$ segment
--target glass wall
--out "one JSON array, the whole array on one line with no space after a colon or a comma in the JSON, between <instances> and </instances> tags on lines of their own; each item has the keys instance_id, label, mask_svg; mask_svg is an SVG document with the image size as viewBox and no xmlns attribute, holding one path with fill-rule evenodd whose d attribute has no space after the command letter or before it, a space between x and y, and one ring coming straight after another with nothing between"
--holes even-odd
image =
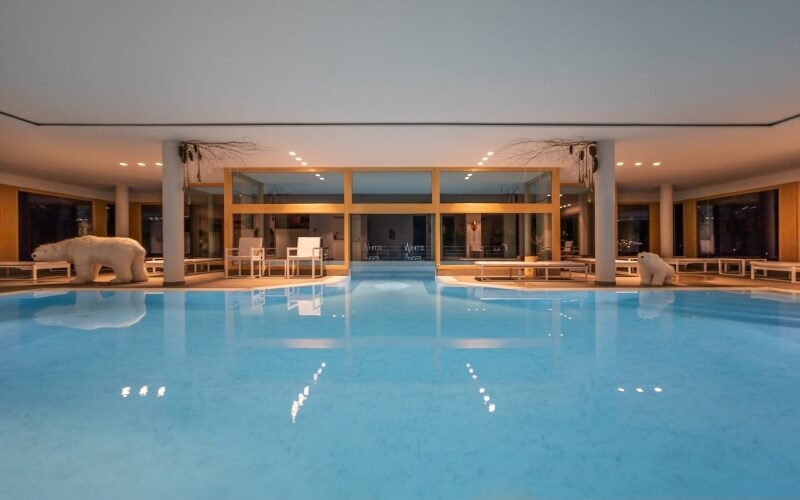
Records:
<instances>
[{"instance_id":1,"label":"glass wall","mask_svg":"<svg viewBox=\"0 0 800 500\"><path fill-rule=\"evenodd\" d=\"M142 205L141 215L142 240L141 242L146 251L147 257L155 256L159 257L163 255L163 226L162 205Z\"/></svg>"},{"instance_id":2,"label":"glass wall","mask_svg":"<svg viewBox=\"0 0 800 500\"><path fill-rule=\"evenodd\" d=\"M344 216L340 214L235 214L233 218L233 241L236 246L240 237L259 237L263 239L263 245L268 256L273 256L277 258L285 258L287 254L287 247L295 247L297 243L297 238L303 236L320 236L323 248L323 257L328 264L343 264L345 259L344 252Z\"/></svg>"},{"instance_id":3,"label":"glass wall","mask_svg":"<svg viewBox=\"0 0 800 500\"><path fill-rule=\"evenodd\" d=\"M233 173L233 202L238 204L245 203L285 204L306 203L331 203L340 204L344 202L344 174L340 172L279 172L275 173Z\"/></svg>"},{"instance_id":4,"label":"glass wall","mask_svg":"<svg viewBox=\"0 0 800 500\"><path fill-rule=\"evenodd\" d=\"M685 256L684 252L683 217L683 203L675 203L673 210L673 256Z\"/></svg>"},{"instance_id":5,"label":"glass wall","mask_svg":"<svg viewBox=\"0 0 800 500\"><path fill-rule=\"evenodd\" d=\"M93 234L92 217L92 202L20 191L18 197L19 259L28 260L33 251L38 245L60 241L68 238Z\"/></svg>"},{"instance_id":6,"label":"glass wall","mask_svg":"<svg viewBox=\"0 0 800 500\"><path fill-rule=\"evenodd\" d=\"M777 260L778 240L778 190L770 190L707 200L698 200L697 205L697 232L698 256L727 256L760 257Z\"/></svg>"},{"instance_id":7,"label":"glass wall","mask_svg":"<svg viewBox=\"0 0 800 500\"><path fill-rule=\"evenodd\" d=\"M474 172L464 171L441 171L440 176L440 202L445 203L549 203L552 191L551 182L552 177L550 172L534 171L478 171Z\"/></svg>"},{"instance_id":8,"label":"glass wall","mask_svg":"<svg viewBox=\"0 0 800 500\"><path fill-rule=\"evenodd\" d=\"M428 214L353 214L351 218L351 261L430 261L434 259L433 250L433 216Z\"/></svg>"},{"instance_id":9,"label":"glass wall","mask_svg":"<svg viewBox=\"0 0 800 500\"><path fill-rule=\"evenodd\" d=\"M186 254L191 257L223 257L223 235L222 231L224 204L222 187L191 187L184 192L185 212L185 230L186 234L185 249Z\"/></svg>"},{"instance_id":10,"label":"glass wall","mask_svg":"<svg viewBox=\"0 0 800 500\"><path fill-rule=\"evenodd\" d=\"M649 250L649 205L645 204L638 204L634 205L618 205L618 255L623 256L630 256L635 255L640 252Z\"/></svg>"},{"instance_id":11,"label":"glass wall","mask_svg":"<svg viewBox=\"0 0 800 500\"><path fill-rule=\"evenodd\" d=\"M552 256L551 214L498 214L443 214L441 222L441 264L464 264L474 260L489 259L496 260L501 259L520 260L524 257L537 257L542 260L550 260Z\"/></svg>"},{"instance_id":12,"label":"glass wall","mask_svg":"<svg viewBox=\"0 0 800 500\"><path fill-rule=\"evenodd\" d=\"M431 172L393 172L354 172L352 186L352 203L432 203L432 189Z\"/></svg>"}]
</instances>

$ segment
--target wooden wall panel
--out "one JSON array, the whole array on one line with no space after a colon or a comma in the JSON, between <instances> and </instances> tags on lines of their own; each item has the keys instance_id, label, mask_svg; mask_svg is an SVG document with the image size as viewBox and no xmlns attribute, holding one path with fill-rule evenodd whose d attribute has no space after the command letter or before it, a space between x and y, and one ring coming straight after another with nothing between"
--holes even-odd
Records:
<instances>
[{"instance_id":1,"label":"wooden wall panel","mask_svg":"<svg viewBox=\"0 0 800 500\"><path fill-rule=\"evenodd\" d=\"M0 260L7 261L14 261L19 260L19 238L18 189L14 186L0 185Z\"/></svg>"},{"instance_id":2,"label":"wooden wall panel","mask_svg":"<svg viewBox=\"0 0 800 500\"><path fill-rule=\"evenodd\" d=\"M778 217L779 231L779 240L778 258L782 261L789 261L794 262L799 260L800 254L800 183L795 182L781 185L778 189L779 209Z\"/></svg>"},{"instance_id":3,"label":"wooden wall panel","mask_svg":"<svg viewBox=\"0 0 800 500\"><path fill-rule=\"evenodd\" d=\"M96 236L107 236L107 212L106 208L107 204L104 200L92 200L92 216L93 234Z\"/></svg>"},{"instance_id":4,"label":"wooden wall panel","mask_svg":"<svg viewBox=\"0 0 800 500\"><path fill-rule=\"evenodd\" d=\"M660 217L660 202L651 202L649 205L649 237L650 245L649 243L650 252L656 253L662 255L660 236L660 228L661 224Z\"/></svg>"},{"instance_id":5,"label":"wooden wall panel","mask_svg":"<svg viewBox=\"0 0 800 500\"><path fill-rule=\"evenodd\" d=\"M138 202L131 202L129 208L129 237L141 242L142 240L142 204Z\"/></svg>"}]
</instances>

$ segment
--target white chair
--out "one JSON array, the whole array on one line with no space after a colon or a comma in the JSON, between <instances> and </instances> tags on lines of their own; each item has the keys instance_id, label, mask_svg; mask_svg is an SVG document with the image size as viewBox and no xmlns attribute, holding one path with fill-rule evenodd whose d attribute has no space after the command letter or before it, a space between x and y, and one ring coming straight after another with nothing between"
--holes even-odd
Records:
<instances>
[{"instance_id":1,"label":"white chair","mask_svg":"<svg viewBox=\"0 0 800 500\"><path fill-rule=\"evenodd\" d=\"M566 241L565 242L562 253L565 256L572 256L575 252L574 246L574 242L570 240Z\"/></svg>"},{"instance_id":2,"label":"white chair","mask_svg":"<svg viewBox=\"0 0 800 500\"><path fill-rule=\"evenodd\" d=\"M224 255L224 274L225 278L229 278L229 271L230 263L237 263L239 276L241 276L242 263L250 264L250 278L262 277L262 271L265 255L265 251L262 245L262 238L248 237L243 237L239 239L239 246L235 248L226 248Z\"/></svg>"},{"instance_id":3,"label":"white chair","mask_svg":"<svg viewBox=\"0 0 800 500\"><path fill-rule=\"evenodd\" d=\"M311 277L315 278L323 276L323 250L320 237L298 237L297 243L297 247L287 247L287 263L290 275L299 275L300 264L303 262L309 262L311 266ZM319 276L316 275L317 264L319 268Z\"/></svg>"}]
</instances>

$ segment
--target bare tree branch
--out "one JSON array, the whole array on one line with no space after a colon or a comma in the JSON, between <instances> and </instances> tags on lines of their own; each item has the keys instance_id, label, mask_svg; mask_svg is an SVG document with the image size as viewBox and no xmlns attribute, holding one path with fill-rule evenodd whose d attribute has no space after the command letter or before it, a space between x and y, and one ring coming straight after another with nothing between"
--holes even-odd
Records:
<instances>
[{"instance_id":1,"label":"bare tree branch","mask_svg":"<svg viewBox=\"0 0 800 500\"><path fill-rule=\"evenodd\" d=\"M546 140L536 140L524 138L519 138L498 149L497 154L509 159L514 163L522 165L528 165L538 160L562 161L567 160L577 169L578 182L593 190L594 181L593 177L598 165L597 150L596 142L584 140L552 139Z\"/></svg>"},{"instance_id":2,"label":"bare tree branch","mask_svg":"<svg viewBox=\"0 0 800 500\"><path fill-rule=\"evenodd\" d=\"M202 183L201 172L201 161L213 168L222 168L231 164L245 164L244 156L252 155L260 150L254 142L244 141L211 142L196 140L189 140L180 143L178 151L179 156L185 168L184 190L188 186L190 179L190 163L196 163L196 180Z\"/></svg>"}]
</instances>

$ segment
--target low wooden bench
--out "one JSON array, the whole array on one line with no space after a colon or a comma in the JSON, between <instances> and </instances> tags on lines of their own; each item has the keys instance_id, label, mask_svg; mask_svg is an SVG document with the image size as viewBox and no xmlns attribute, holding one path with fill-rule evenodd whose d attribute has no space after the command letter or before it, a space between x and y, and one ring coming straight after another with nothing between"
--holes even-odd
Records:
<instances>
[{"instance_id":1,"label":"low wooden bench","mask_svg":"<svg viewBox=\"0 0 800 500\"><path fill-rule=\"evenodd\" d=\"M772 278L768 277L768 271L774 271L788 273L791 283L797 283L797 275L800 270L800 262L787 262L766 261L762 262L750 262L751 275L751 279L769 279L776 280L779 278Z\"/></svg>"},{"instance_id":2,"label":"low wooden bench","mask_svg":"<svg viewBox=\"0 0 800 500\"><path fill-rule=\"evenodd\" d=\"M67 278L71 277L71 263L66 261L45 262L35 261L0 261L0 269L6 269L8 273L11 269L24 270L22 271L28 270L32 272L32 279L35 284L38 279L38 271L43 270L55 270L62 269L66 271L66 276Z\"/></svg>"},{"instance_id":3,"label":"low wooden bench","mask_svg":"<svg viewBox=\"0 0 800 500\"><path fill-rule=\"evenodd\" d=\"M616 274L626 276L634 276L638 275L638 261L634 259L615 259L615 270ZM580 257L570 257L568 260L572 262L585 263L588 268L588 272L594 274L596 265L596 258Z\"/></svg>"},{"instance_id":4,"label":"low wooden bench","mask_svg":"<svg viewBox=\"0 0 800 500\"><path fill-rule=\"evenodd\" d=\"M662 259L668 264L674 267L676 273L709 273L709 264L717 267L716 271L718 272L718 267L720 263L717 257L710 258L694 257L670 257ZM692 266L698 266L693 268Z\"/></svg>"},{"instance_id":5,"label":"low wooden bench","mask_svg":"<svg viewBox=\"0 0 800 500\"><path fill-rule=\"evenodd\" d=\"M550 270L567 271L570 280L573 272L579 272L584 274L584 281L588 281L588 265L585 263L569 261L537 261L533 262L523 261L512 261L475 261L475 278L482 281L491 278L498 278L497 276L486 276L486 269L506 269L508 273L507 279L522 279L523 275L522 271L527 269L536 270L544 269L544 280L550 280ZM514 271L516 271L516 277L512 276ZM537 278L535 272L533 278ZM500 276L499 278L504 278L506 276Z\"/></svg>"},{"instance_id":6,"label":"low wooden bench","mask_svg":"<svg viewBox=\"0 0 800 500\"><path fill-rule=\"evenodd\" d=\"M194 274L198 274L198 266L205 266L207 272L211 272L211 265L223 265L223 258L186 258L183 260L184 266L188 269L191 265ZM160 259L150 259L145 261L145 266L149 272L154 273L159 270L163 273L164 260L159 258Z\"/></svg>"}]
</instances>

